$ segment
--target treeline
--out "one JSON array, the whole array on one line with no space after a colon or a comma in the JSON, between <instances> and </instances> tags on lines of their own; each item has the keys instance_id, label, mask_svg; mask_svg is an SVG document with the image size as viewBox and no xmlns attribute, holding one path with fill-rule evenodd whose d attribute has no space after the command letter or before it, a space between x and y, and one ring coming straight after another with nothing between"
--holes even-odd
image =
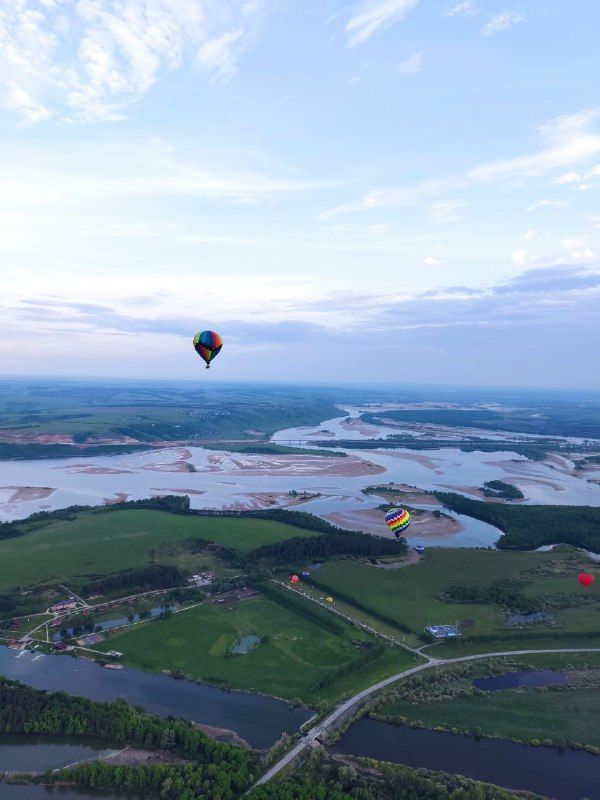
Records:
<instances>
[{"instance_id":1,"label":"treeline","mask_svg":"<svg viewBox=\"0 0 600 800\"><path fill-rule=\"evenodd\" d=\"M492 604L501 606L512 612L523 614L533 613L541 609L537 600L522 593L511 581L502 580L493 583L487 587L479 587L460 585L453 585L446 588L439 598L444 602L466 604Z\"/></svg>"},{"instance_id":2,"label":"treeline","mask_svg":"<svg viewBox=\"0 0 600 800\"><path fill-rule=\"evenodd\" d=\"M386 652L386 648L381 642L373 645L369 645L365 651L359 656L348 663L325 675L317 682L314 688L317 690L325 688L341 678L353 673L367 666L382 657Z\"/></svg>"},{"instance_id":3,"label":"treeline","mask_svg":"<svg viewBox=\"0 0 600 800\"><path fill-rule=\"evenodd\" d=\"M74 458L110 455L122 455L149 449L151 446L146 444L112 445L93 445L78 447L67 444L41 444L31 443L19 444L0 442L0 460L21 460L58 458Z\"/></svg>"},{"instance_id":4,"label":"treeline","mask_svg":"<svg viewBox=\"0 0 600 800\"><path fill-rule=\"evenodd\" d=\"M362 759L353 766L344 766L323 767L315 763L320 754L309 756L307 768L291 777L255 788L252 793L252 800L525 800L543 800L537 795L524 792L504 790L496 786L479 782L462 776L377 762L369 759Z\"/></svg>"},{"instance_id":5,"label":"treeline","mask_svg":"<svg viewBox=\"0 0 600 800\"><path fill-rule=\"evenodd\" d=\"M436 498L453 512L470 516L495 526L505 533L497 542L497 548L523 550L535 549L542 545L560 542L595 551L600 550L600 508L588 506L522 505L518 506L488 503L471 499L459 494L447 492L435 492Z\"/></svg>"},{"instance_id":6,"label":"treeline","mask_svg":"<svg viewBox=\"0 0 600 800\"><path fill-rule=\"evenodd\" d=\"M247 555L248 560L267 560L277 563L291 563L326 558L338 555L350 555L371 557L386 556L400 556L406 553L407 549L406 541L402 538L397 540L376 536L372 536L357 532L344 532L336 531L323 536L303 537L296 537L269 545L264 545L251 551Z\"/></svg>"},{"instance_id":7,"label":"treeline","mask_svg":"<svg viewBox=\"0 0 600 800\"><path fill-rule=\"evenodd\" d=\"M360 610L372 617L405 633L420 635L406 625L359 602L356 598L345 594L337 588L335 588L335 597ZM328 594L332 591L331 587L321 583L311 575L310 579L310 583L324 592Z\"/></svg>"},{"instance_id":8,"label":"treeline","mask_svg":"<svg viewBox=\"0 0 600 800\"><path fill-rule=\"evenodd\" d=\"M287 608L295 614L304 618L317 625L321 628L337 635L343 635L345 631L341 623L337 622L333 615L314 604L296 596L293 592L279 588L271 582L266 581L260 583L260 589L264 596L273 600L280 606Z\"/></svg>"},{"instance_id":9,"label":"treeline","mask_svg":"<svg viewBox=\"0 0 600 800\"><path fill-rule=\"evenodd\" d=\"M464 635L450 640L446 639L439 642L437 646L442 647L446 645L452 645L452 647L460 647L469 643L492 642L499 642L506 641L515 642L521 640L527 641L534 640L557 640L570 639L577 640L581 639L588 640L597 640L600 646L600 630L584 632L554 630L534 631L528 629L521 632L508 632L505 634L497 633L473 635Z\"/></svg>"},{"instance_id":10,"label":"treeline","mask_svg":"<svg viewBox=\"0 0 600 800\"><path fill-rule=\"evenodd\" d=\"M134 767L108 764L102 761L95 761L56 771L47 771L44 776L46 784L75 785L78 789L113 790L132 793L134 797L157 798L164 800L195 800L199 798L206 800L232 800L240 795L250 784L250 775L245 764L237 769L225 768L220 764L200 764L192 762L185 765L165 764Z\"/></svg>"},{"instance_id":11,"label":"treeline","mask_svg":"<svg viewBox=\"0 0 600 800\"><path fill-rule=\"evenodd\" d=\"M489 440L473 438L460 440L454 439L418 439L410 436L393 434L384 439L354 440L336 440L336 446L346 449L363 449L367 448L388 449L435 450L446 448L457 449L463 452L496 452L500 449L505 450L519 454L531 460L542 461L548 454L550 446L548 443L543 444L517 443L510 441ZM312 443L319 447L331 447L331 442L327 440L317 440ZM560 446L552 443L552 451L561 450Z\"/></svg>"},{"instance_id":12,"label":"treeline","mask_svg":"<svg viewBox=\"0 0 600 800\"><path fill-rule=\"evenodd\" d=\"M82 594L106 594L122 590L145 590L162 589L175 587L185 582L187 573L174 566L168 565L156 565L148 567L126 570L88 582L81 589Z\"/></svg>"},{"instance_id":13,"label":"treeline","mask_svg":"<svg viewBox=\"0 0 600 800\"><path fill-rule=\"evenodd\" d=\"M64 692L48 693L0 677L0 729L4 734L62 735L98 738L114 744L166 749L193 758L202 776L212 786L227 785L242 789L251 782L254 765L252 753L244 749L212 740L190 722L172 718L164 719L143 713L139 708L129 706L122 700L104 703L68 695ZM94 772L95 765L86 765L86 769L64 772L62 778L83 786L92 786L84 781ZM122 785L118 783L119 768L105 777L106 783L95 786L131 788L128 783ZM182 799L189 796L181 793L165 793L163 797ZM205 795L215 800L233 796L226 794ZM138 774L146 780L151 778L142 769ZM140 785L135 789L143 791L146 786Z\"/></svg>"}]
</instances>

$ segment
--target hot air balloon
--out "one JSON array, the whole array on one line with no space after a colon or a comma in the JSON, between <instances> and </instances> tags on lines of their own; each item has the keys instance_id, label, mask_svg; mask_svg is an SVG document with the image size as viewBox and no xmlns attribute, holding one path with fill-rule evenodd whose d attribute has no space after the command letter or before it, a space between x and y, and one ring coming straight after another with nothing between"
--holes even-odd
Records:
<instances>
[{"instance_id":1,"label":"hot air balloon","mask_svg":"<svg viewBox=\"0 0 600 800\"><path fill-rule=\"evenodd\" d=\"M411 515L407 510L399 508L391 508L386 515L386 523L388 527L395 535L397 539L400 537L400 533L408 527L411 521Z\"/></svg>"},{"instance_id":2,"label":"hot air balloon","mask_svg":"<svg viewBox=\"0 0 600 800\"><path fill-rule=\"evenodd\" d=\"M294 574L290 578L290 582L295 585L296 583L297 585L300 581L300 580L299 576Z\"/></svg>"},{"instance_id":3,"label":"hot air balloon","mask_svg":"<svg viewBox=\"0 0 600 800\"><path fill-rule=\"evenodd\" d=\"M593 584L595 579L593 575L589 573L584 572L578 575L578 579L579 583L583 586L587 588Z\"/></svg>"},{"instance_id":4,"label":"hot air balloon","mask_svg":"<svg viewBox=\"0 0 600 800\"><path fill-rule=\"evenodd\" d=\"M334 602L333 597L329 596L326 596L325 601L326 599L326 602L330 603L330 604Z\"/></svg>"},{"instance_id":5,"label":"hot air balloon","mask_svg":"<svg viewBox=\"0 0 600 800\"><path fill-rule=\"evenodd\" d=\"M303 578L307 578L310 577L310 572L306 571L303 571L301 574Z\"/></svg>"},{"instance_id":6,"label":"hot air balloon","mask_svg":"<svg viewBox=\"0 0 600 800\"><path fill-rule=\"evenodd\" d=\"M195 350L206 363L206 368L210 368L210 363L220 351L222 347L223 341L220 335L213 331L203 331L194 335L193 342Z\"/></svg>"}]
</instances>

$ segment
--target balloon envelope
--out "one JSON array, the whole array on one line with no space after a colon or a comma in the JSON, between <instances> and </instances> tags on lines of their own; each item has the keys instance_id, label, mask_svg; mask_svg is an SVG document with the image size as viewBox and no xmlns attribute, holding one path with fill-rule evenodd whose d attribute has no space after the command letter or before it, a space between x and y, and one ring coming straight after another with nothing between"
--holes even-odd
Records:
<instances>
[{"instance_id":1,"label":"balloon envelope","mask_svg":"<svg viewBox=\"0 0 600 800\"><path fill-rule=\"evenodd\" d=\"M399 532L405 529L410 525L411 519L411 515L407 510L399 508L391 508L386 515L386 523L389 529L399 536Z\"/></svg>"},{"instance_id":2,"label":"balloon envelope","mask_svg":"<svg viewBox=\"0 0 600 800\"><path fill-rule=\"evenodd\" d=\"M291 584L295 584L299 583L300 579L297 575L292 575L290 579Z\"/></svg>"},{"instance_id":3,"label":"balloon envelope","mask_svg":"<svg viewBox=\"0 0 600 800\"><path fill-rule=\"evenodd\" d=\"M582 586L587 587L591 586L594 583L595 577L591 574L583 572L578 577L579 582Z\"/></svg>"},{"instance_id":4,"label":"balloon envelope","mask_svg":"<svg viewBox=\"0 0 600 800\"><path fill-rule=\"evenodd\" d=\"M211 362L221 350L223 343L221 336L217 332L207 330L197 333L193 339L193 344L196 351L205 362L208 369Z\"/></svg>"}]
</instances>

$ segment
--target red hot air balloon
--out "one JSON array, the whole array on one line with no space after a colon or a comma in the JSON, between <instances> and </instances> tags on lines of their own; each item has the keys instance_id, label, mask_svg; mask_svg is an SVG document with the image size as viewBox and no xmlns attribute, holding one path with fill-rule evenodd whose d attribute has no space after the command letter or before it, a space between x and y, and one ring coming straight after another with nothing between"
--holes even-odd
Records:
<instances>
[{"instance_id":1,"label":"red hot air balloon","mask_svg":"<svg viewBox=\"0 0 600 800\"><path fill-rule=\"evenodd\" d=\"M589 573L583 572L578 577L579 583L583 586L587 588L593 584L595 579L593 575Z\"/></svg>"},{"instance_id":2,"label":"red hot air balloon","mask_svg":"<svg viewBox=\"0 0 600 800\"><path fill-rule=\"evenodd\" d=\"M300 581L300 580L299 576L295 575L292 575L290 578L290 582L295 585L296 583L297 585Z\"/></svg>"}]
</instances>

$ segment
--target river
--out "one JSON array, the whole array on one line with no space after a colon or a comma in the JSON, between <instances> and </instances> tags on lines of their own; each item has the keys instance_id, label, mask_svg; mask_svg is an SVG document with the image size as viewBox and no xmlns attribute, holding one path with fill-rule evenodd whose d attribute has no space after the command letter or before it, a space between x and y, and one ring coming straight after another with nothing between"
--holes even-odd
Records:
<instances>
[{"instance_id":1,"label":"river","mask_svg":"<svg viewBox=\"0 0 600 800\"><path fill-rule=\"evenodd\" d=\"M274 505L265 495L275 495L278 503L286 501L289 490L305 490L322 496L299 507L303 510L323 516L340 512L346 514L375 508L382 499L361 493L369 485L392 482L413 485L426 490L453 490L472 495L474 488L489 480L501 479L518 485L526 495L526 502L600 506L600 487L582 478L571 474L573 463L561 457L552 463L530 461L512 452L464 452L450 448L424 451L371 449L346 451L348 458L317 459L305 457L236 454L196 447L171 447L117 456L19 461L0 461L0 521L22 518L36 511L60 508L75 504L93 505L124 499L138 499L158 494L188 494L193 508L215 509L268 507ZM461 532L431 539L428 544L450 546L492 546L501 534L495 527L461 516ZM347 430L348 419L341 417L323 422L321 426L283 430L273 436L273 441L302 440L308 448L312 437L323 437L323 431L331 431L333 448L338 437L365 438L357 429ZM350 409L350 421L357 421L359 409ZM386 436L395 430L386 428L375 432ZM411 545L413 537L409 527L407 537Z\"/></svg>"},{"instance_id":2,"label":"river","mask_svg":"<svg viewBox=\"0 0 600 800\"><path fill-rule=\"evenodd\" d=\"M218 727L234 730L255 748L268 748L285 732L293 733L311 716L311 712L290 707L286 702L255 693L223 690L203 684L177 680L167 676L147 673L131 668L120 670L106 670L94 662L63 656L49 656L34 662L29 652L17 659L15 651L0 646L0 674L40 689L63 691L102 702L122 698L132 705L142 705L147 711L166 717L171 715Z\"/></svg>"},{"instance_id":3,"label":"river","mask_svg":"<svg viewBox=\"0 0 600 800\"><path fill-rule=\"evenodd\" d=\"M558 800L577 800L600 797L600 757L581 751L529 746L499 739L476 739L467 736L394 725L366 718L355 723L332 749L336 753L373 758L409 766L460 774L509 789L531 791Z\"/></svg>"},{"instance_id":4,"label":"river","mask_svg":"<svg viewBox=\"0 0 600 800\"><path fill-rule=\"evenodd\" d=\"M116 748L108 747L106 742L92 739L86 740L64 737L34 736L0 736L0 774L5 771L17 772L22 771L43 771L47 769L56 769L84 761L105 757L114 752Z\"/></svg>"}]
</instances>

